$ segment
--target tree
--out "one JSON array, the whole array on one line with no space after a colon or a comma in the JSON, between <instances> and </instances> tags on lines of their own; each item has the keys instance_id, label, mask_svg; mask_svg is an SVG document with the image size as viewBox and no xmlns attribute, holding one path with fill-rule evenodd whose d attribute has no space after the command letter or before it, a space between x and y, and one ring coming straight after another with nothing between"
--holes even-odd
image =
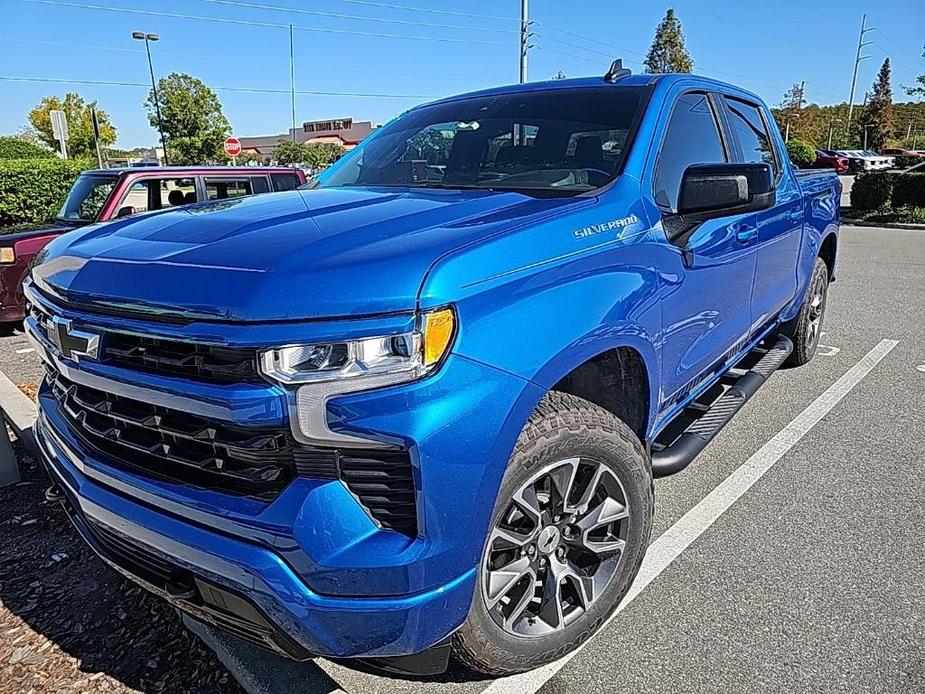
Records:
<instances>
[{"instance_id":1,"label":"tree","mask_svg":"<svg viewBox=\"0 0 925 694\"><path fill-rule=\"evenodd\" d=\"M231 126L223 113L221 104L215 93L199 79L184 73L173 73L158 80L157 91L163 129L167 145L169 161L174 164L200 164L224 160L223 141L231 134ZM153 89L145 102L149 123L157 130L158 124Z\"/></svg>"},{"instance_id":2,"label":"tree","mask_svg":"<svg viewBox=\"0 0 925 694\"><path fill-rule=\"evenodd\" d=\"M893 115L890 59L886 58L883 63L873 87L859 125L868 126L867 144L869 149L878 150L886 146L893 137Z\"/></svg>"},{"instance_id":3,"label":"tree","mask_svg":"<svg viewBox=\"0 0 925 694\"><path fill-rule=\"evenodd\" d=\"M324 168L336 161L345 151L344 147L338 143L309 143L304 146L306 153L305 163L314 169Z\"/></svg>"},{"instance_id":4,"label":"tree","mask_svg":"<svg viewBox=\"0 0 925 694\"><path fill-rule=\"evenodd\" d=\"M804 99L803 98L803 87L799 84L795 83L784 94L778 108L781 113L781 119L783 123L782 131L785 135L785 140L789 139L790 129L798 124Z\"/></svg>"},{"instance_id":5,"label":"tree","mask_svg":"<svg viewBox=\"0 0 925 694\"><path fill-rule=\"evenodd\" d=\"M68 124L69 138L66 145L69 156L76 158L95 158L95 149L91 116L91 109L96 108L97 116L100 128L100 147L106 147L114 143L117 135L116 128L111 124L108 114L97 106L97 101L87 103L78 93L68 92L62 100L55 96L47 96L28 114L28 119L41 141L54 150L59 150L59 144L53 135L50 110L63 110Z\"/></svg>"},{"instance_id":6,"label":"tree","mask_svg":"<svg viewBox=\"0 0 925 694\"><path fill-rule=\"evenodd\" d=\"M651 73L690 73L693 69L693 62L685 47L684 39L680 23L673 8L669 8L665 16L656 29L655 36L644 62L646 72Z\"/></svg>"},{"instance_id":7,"label":"tree","mask_svg":"<svg viewBox=\"0 0 925 694\"><path fill-rule=\"evenodd\" d=\"M904 87L908 95L913 96L917 96L925 98L925 73L924 73L916 77L916 84L913 86L908 86ZM923 49L922 58L925 59L925 45L923 45Z\"/></svg>"},{"instance_id":8,"label":"tree","mask_svg":"<svg viewBox=\"0 0 925 694\"><path fill-rule=\"evenodd\" d=\"M307 155L304 145L291 139L280 139L277 144L274 150L274 157L280 165L287 166L305 162Z\"/></svg>"}]
</instances>

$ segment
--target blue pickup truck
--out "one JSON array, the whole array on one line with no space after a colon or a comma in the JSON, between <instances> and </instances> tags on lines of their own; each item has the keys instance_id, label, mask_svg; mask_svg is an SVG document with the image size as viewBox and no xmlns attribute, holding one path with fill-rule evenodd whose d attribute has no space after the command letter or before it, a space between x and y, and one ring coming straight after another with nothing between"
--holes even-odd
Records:
<instances>
[{"instance_id":1,"label":"blue pickup truck","mask_svg":"<svg viewBox=\"0 0 925 694\"><path fill-rule=\"evenodd\" d=\"M734 86L690 75L632 75L615 64L605 76L482 90L416 107L384 126L303 190L196 204L85 228L56 239L43 251L26 286L28 331L48 369L39 394L37 441L53 483L46 496L61 501L83 537L109 564L194 617L291 658L362 658L395 672L439 672L451 655L479 671L497 675L530 669L564 655L595 632L627 593L646 552L653 521L653 478L683 470L779 366L804 364L814 356L836 260L840 183L831 172L793 170L770 112L757 96Z\"/></svg>"}]
</instances>

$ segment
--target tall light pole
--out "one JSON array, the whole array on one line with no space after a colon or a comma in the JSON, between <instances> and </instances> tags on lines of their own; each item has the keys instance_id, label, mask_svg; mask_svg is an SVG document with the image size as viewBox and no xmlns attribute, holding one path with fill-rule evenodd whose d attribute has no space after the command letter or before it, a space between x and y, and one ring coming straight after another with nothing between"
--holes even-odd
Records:
<instances>
[{"instance_id":1,"label":"tall light pole","mask_svg":"<svg viewBox=\"0 0 925 694\"><path fill-rule=\"evenodd\" d=\"M152 86L156 115L163 154L164 166L168 165L168 157L162 122L156 83L150 49L150 42L159 41L159 36L153 33L137 32L132 32L132 38L136 40L143 40L145 44Z\"/></svg>"}]
</instances>

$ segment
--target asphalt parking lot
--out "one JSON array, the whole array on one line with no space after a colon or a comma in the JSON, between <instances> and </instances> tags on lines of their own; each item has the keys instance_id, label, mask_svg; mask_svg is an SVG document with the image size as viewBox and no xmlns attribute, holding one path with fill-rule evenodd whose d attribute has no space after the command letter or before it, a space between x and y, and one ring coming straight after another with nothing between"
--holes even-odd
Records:
<instances>
[{"instance_id":1,"label":"asphalt parking lot","mask_svg":"<svg viewBox=\"0 0 925 694\"><path fill-rule=\"evenodd\" d=\"M444 676L421 681L384 676L351 666L320 659L304 667L303 691L320 692L512 692L701 692L728 691L925 692L925 482L921 473L925 443L925 232L846 227L842 231L838 280L831 288L820 355L805 368L779 371L687 471L656 482L656 514L652 548L634 589L615 618L571 659L522 676L492 681L455 666ZM0 337L0 365L17 384L35 380L41 372L20 331Z\"/></svg>"}]
</instances>

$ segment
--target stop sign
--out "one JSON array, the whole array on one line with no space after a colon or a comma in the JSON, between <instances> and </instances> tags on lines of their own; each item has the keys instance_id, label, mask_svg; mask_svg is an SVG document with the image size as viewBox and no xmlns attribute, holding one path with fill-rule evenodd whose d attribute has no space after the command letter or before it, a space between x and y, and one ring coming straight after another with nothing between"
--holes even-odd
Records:
<instances>
[{"instance_id":1,"label":"stop sign","mask_svg":"<svg viewBox=\"0 0 925 694\"><path fill-rule=\"evenodd\" d=\"M234 137L229 137L224 140L224 151L229 156L234 157L240 154L242 150L241 141Z\"/></svg>"}]
</instances>

